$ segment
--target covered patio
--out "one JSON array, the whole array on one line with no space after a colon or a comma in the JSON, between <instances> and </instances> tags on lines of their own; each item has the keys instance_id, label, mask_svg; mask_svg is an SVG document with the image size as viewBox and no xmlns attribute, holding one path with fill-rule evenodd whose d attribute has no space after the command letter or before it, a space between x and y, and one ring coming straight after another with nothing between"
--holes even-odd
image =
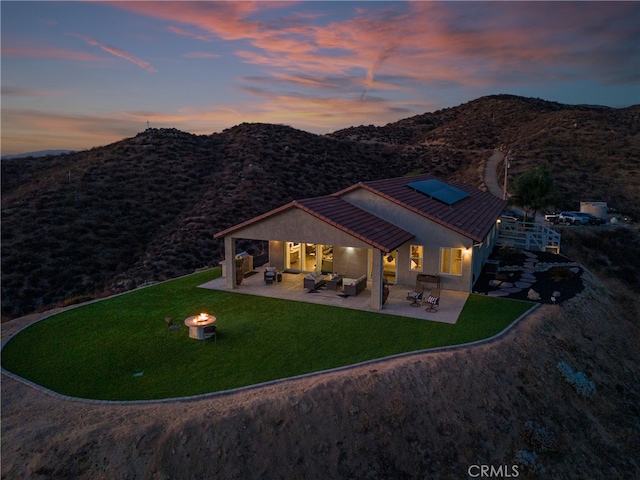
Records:
<instances>
[{"instance_id":1,"label":"covered patio","mask_svg":"<svg viewBox=\"0 0 640 480\"><path fill-rule=\"evenodd\" d=\"M371 281L367 282L367 288L356 296L341 296L342 292L320 289L315 293L309 293L308 289L303 288L304 273L282 273L282 282L265 283L264 278L265 267L259 267L254 270L256 273L244 278L241 284L231 290L227 285L226 279L222 277L201 285L198 287L215 290L230 291L235 293L275 298L334 306L391 315L415 318L446 323L455 324L465 304L469 294L465 292L446 290L441 290L440 305L437 312L426 312L425 306L415 307L410 306L411 301L407 299L407 293L414 290L414 285L389 285L390 294L387 301L381 310L372 308L371 303Z\"/></svg>"}]
</instances>

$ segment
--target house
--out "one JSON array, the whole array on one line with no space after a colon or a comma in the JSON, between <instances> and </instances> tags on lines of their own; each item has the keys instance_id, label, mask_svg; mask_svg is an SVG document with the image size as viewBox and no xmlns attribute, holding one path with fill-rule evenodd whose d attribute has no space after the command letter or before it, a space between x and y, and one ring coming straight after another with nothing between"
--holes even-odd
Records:
<instances>
[{"instance_id":1,"label":"house","mask_svg":"<svg viewBox=\"0 0 640 480\"><path fill-rule=\"evenodd\" d=\"M438 276L441 289L470 292L496 242L498 220L507 202L473 186L457 181L446 183L429 174L359 183L330 195L294 201L218 233L213 237L224 238L226 272L232 272L236 239L269 240L269 264L281 270L290 271L343 274L351 279L366 275L371 292L371 308L382 309L383 283L414 285L418 274ZM226 275L226 285L228 289L236 288L233 275Z\"/></svg>"}]
</instances>

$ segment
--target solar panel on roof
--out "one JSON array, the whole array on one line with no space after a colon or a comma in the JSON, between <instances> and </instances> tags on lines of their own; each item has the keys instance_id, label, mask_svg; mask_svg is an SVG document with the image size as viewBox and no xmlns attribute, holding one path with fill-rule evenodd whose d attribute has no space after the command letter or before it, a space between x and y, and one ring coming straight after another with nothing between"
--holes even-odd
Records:
<instances>
[{"instance_id":1,"label":"solar panel on roof","mask_svg":"<svg viewBox=\"0 0 640 480\"><path fill-rule=\"evenodd\" d=\"M469 196L469 194L457 188L435 179L430 179L407 184L407 186L449 205L451 205Z\"/></svg>"}]
</instances>

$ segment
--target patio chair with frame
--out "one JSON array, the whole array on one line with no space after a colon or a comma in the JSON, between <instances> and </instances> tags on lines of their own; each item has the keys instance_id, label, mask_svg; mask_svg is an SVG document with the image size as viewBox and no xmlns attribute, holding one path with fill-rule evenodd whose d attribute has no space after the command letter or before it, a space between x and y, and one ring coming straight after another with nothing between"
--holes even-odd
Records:
<instances>
[{"instance_id":1,"label":"patio chair with frame","mask_svg":"<svg viewBox=\"0 0 640 480\"><path fill-rule=\"evenodd\" d=\"M214 325L208 325L203 328L204 339L208 339L209 338L214 337L214 342L217 343L217 327Z\"/></svg>"},{"instance_id":2,"label":"patio chair with frame","mask_svg":"<svg viewBox=\"0 0 640 480\"><path fill-rule=\"evenodd\" d=\"M424 293L424 286L422 282L416 282L416 286L414 291L408 292L407 296L407 300L411 300L413 302L409 305L415 307L420 306Z\"/></svg>"},{"instance_id":3,"label":"patio chair with frame","mask_svg":"<svg viewBox=\"0 0 640 480\"><path fill-rule=\"evenodd\" d=\"M431 290L431 291L428 297L423 300L423 304L427 304L426 312L436 312L439 306L440 296L440 289L435 288Z\"/></svg>"}]
</instances>

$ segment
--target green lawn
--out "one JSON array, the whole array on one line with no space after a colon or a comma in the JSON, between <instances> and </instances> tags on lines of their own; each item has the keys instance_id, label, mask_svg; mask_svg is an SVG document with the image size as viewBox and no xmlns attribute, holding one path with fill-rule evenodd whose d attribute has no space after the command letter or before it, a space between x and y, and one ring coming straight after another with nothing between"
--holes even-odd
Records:
<instances>
[{"instance_id":1,"label":"green lawn","mask_svg":"<svg viewBox=\"0 0 640 480\"><path fill-rule=\"evenodd\" d=\"M477 295L470 296L456 325L452 325L341 308L202 289L195 287L220 275L220 268L216 268L67 311L39 322L23 330L8 342L2 351L2 366L7 370L59 393L84 398L114 400L160 399L214 392L351 364L390 355L433 347L465 343L495 335L533 305L529 303ZM168 332L164 317L170 315L182 325L183 318L204 311L217 315L218 340L199 341L189 338L187 327Z\"/></svg>"}]
</instances>

